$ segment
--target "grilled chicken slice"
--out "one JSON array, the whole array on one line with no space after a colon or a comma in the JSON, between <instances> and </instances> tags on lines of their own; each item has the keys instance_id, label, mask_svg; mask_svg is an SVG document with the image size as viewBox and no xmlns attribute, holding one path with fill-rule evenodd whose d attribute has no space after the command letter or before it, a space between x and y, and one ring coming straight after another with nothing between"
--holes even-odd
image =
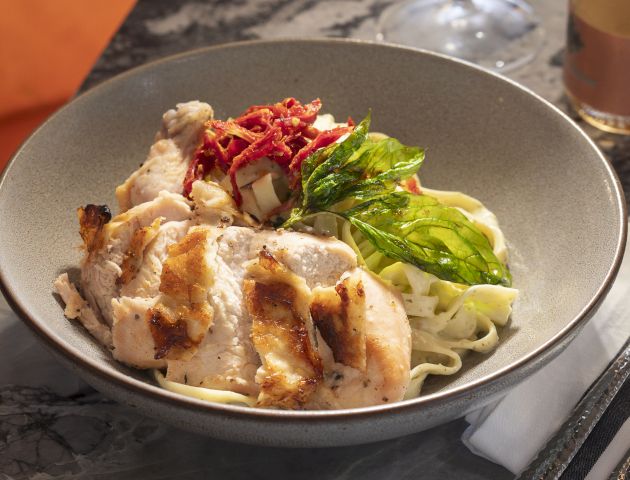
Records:
<instances>
[{"instance_id":1,"label":"grilled chicken slice","mask_svg":"<svg viewBox=\"0 0 630 480\"><path fill-rule=\"evenodd\" d=\"M128 271L133 272L123 282L123 275L118 280L120 287L120 295L131 297L135 296L144 298L157 296L159 292L160 280L163 265L167 257L168 251L168 246L179 241L186 235L192 224L188 219L181 221L172 221L161 223L154 236L144 247L132 256L125 257L121 268L124 274ZM136 267L132 270L126 270L125 265L128 258L134 259Z\"/></svg>"},{"instance_id":2,"label":"grilled chicken slice","mask_svg":"<svg viewBox=\"0 0 630 480\"><path fill-rule=\"evenodd\" d=\"M209 262L215 253L213 229L199 226L191 228L188 234L179 242L168 247L168 256L163 265L159 290L161 294L156 305L147 311L147 317L156 348L155 358L188 359L194 355L196 348L206 335L212 323L213 309L208 300L208 290L213 283L216 273Z\"/></svg>"},{"instance_id":3,"label":"grilled chicken slice","mask_svg":"<svg viewBox=\"0 0 630 480\"><path fill-rule=\"evenodd\" d=\"M212 248L212 242L208 241L208 236L213 233L209 227L193 227L181 241L166 246L167 255L161 268L159 290L154 297L122 297L112 300L113 312L112 333L115 359L138 368L161 368L167 366L166 359L189 359L195 354L197 347L204 339L212 323L213 312L208 300L207 290L214 280L214 273L209 266L208 257L213 254L207 250Z\"/></svg>"},{"instance_id":4,"label":"grilled chicken slice","mask_svg":"<svg viewBox=\"0 0 630 480\"><path fill-rule=\"evenodd\" d=\"M143 272L141 257L144 258L144 251L157 239L176 235L167 233L173 226L170 222L188 222L192 214L188 202L180 195L162 192L155 200L137 206L115 217L107 223L93 220L99 215L92 213L101 207L90 206L80 209L79 213L82 233L87 251L82 263L81 281L83 293L96 313L99 313L108 325L112 326L112 299L118 297L123 287L127 296L136 296L131 287L124 287L128 283L132 283L139 273L142 279L135 283L140 292L149 285L159 283L160 270L150 270L153 280L147 278L147 272ZM147 297L154 292L146 292Z\"/></svg>"},{"instance_id":5,"label":"grilled chicken slice","mask_svg":"<svg viewBox=\"0 0 630 480\"><path fill-rule=\"evenodd\" d=\"M358 268L345 275L335 288L315 289L311 309L314 322L319 328L318 343L319 351L324 367L324 382L306 407L323 409L360 407L394 402L402 400L408 386L410 376L411 332L401 295L366 270ZM363 364L362 351L365 351L365 368ZM364 336L365 342L364 347L360 344Z\"/></svg>"},{"instance_id":6,"label":"grilled chicken slice","mask_svg":"<svg viewBox=\"0 0 630 480\"><path fill-rule=\"evenodd\" d=\"M213 110L208 104L196 101L179 104L164 114L161 128L145 162L121 185L115 190L121 213L132 207L151 200L158 196L159 192L164 190L175 193L181 193L183 188L183 181L190 162L196 149L200 142L205 123L213 118Z\"/></svg>"},{"instance_id":7,"label":"grilled chicken slice","mask_svg":"<svg viewBox=\"0 0 630 480\"><path fill-rule=\"evenodd\" d=\"M310 306L310 312L319 333L330 349L336 362L356 369L365 373L367 364L366 343L366 304L365 293L360 275L346 275L334 288L328 287L319 287L313 290L313 294Z\"/></svg>"},{"instance_id":8,"label":"grilled chicken slice","mask_svg":"<svg viewBox=\"0 0 630 480\"><path fill-rule=\"evenodd\" d=\"M348 408L402 400L409 378L410 332L401 297L379 280L356 266L356 256L350 247L336 239L286 231L268 231L229 225L235 222L247 223L248 219L239 214L231 200L208 184L198 183L193 189L194 210L181 195L166 192L111 219L105 209L92 206L81 210L81 231L87 250L82 269L83 291L95 311L61 278L56 288L74 315L100 340L113 345L115 358L137 368L167 368L167 378L176 382L238 392L258 397L258 406L284 408ZM112 328L111 333L98 319L99 314ZM215 226L193 226L213 222Z\"/></svg>"},{"instance_id":9,"label":"grilled chicken slice","mask_svg":"<svg viewBox=\"0 0 630 480\"><path fill-rule=\"evenodd\" d=\"M252 342L252 321L246 307L243 292L244 279L248 276L247 267L249 262L256 259L263 247L281 263L306 281L307 286L332 286L339 279L343 272L356 266L356 256L350 247L335 239L319 237L289 231L264 231L232 226L217 230L217 254L214 260L215 281L209 291L211 304L214 310L213 328L200 345L195 356L187 361L168 361L167 380L215 389L226 389L249 395L258 395L260 387L256 382L256 373L261 364L259 356ZM317 262L322 268L317 269Z\"/></svg>"},{"instance_id":10,"label":"grilled chicken slice","mask_svg":"<svg viewBox=\"0 0 630 480\"><path fill-rule=\"evenodd\" d=\"M401 296L370 273L358 268L346 273L334 287L318 287L311 291L304 280L280 265L267 250L261 250L259 262L249 265L249 278L244 281L244 291L248 312L253 322L253 343L263 362L255 380L262 386L257 406L296 409L323 409L360 407L402 400L409 382L411 347L409 327Z\"/></svg>"},{"instance_id":11,"label":"grilled chicken slice","mask_svg":"<svg viewBox=\"0 0 630 480\"><path fill-rule=\"evenodd\" d=\"M252 319L252 337L254 345L262 360L262 367L257 371L256 382L260 385L261 391L258 397L257 405L263 407L276 407L290 409L302 408L321 383L323 376L322 363L316 347L314 327L309 312L311 293L304 280L277 262L267 250L262 250L259 255L259 260L248 267L249 278L244 281L243 289L248 312Z\"/></svg>"},{"instance_id":12,"label":"grilled chicken slice","mask_svg":"<svg viewBox=\"0 0 630 480\"><path fill-rule=\"evenodd\" d=\"M259 252L264 249L268 250L276 260L300 277L304 278L309 288L317 286L330 286L335 285L342 273L357 266L356 254L348 245L332 237L325 237L283 230L257 230L246 228L231 227L225 229L220 239L220 246L223 256L232 258L232 264L240 263L239 272L243 274L246 262L258 258Z\"/></svg>"},{"instance_id":13,"label":"grilled chicken slice","mask_svg":"<svg viewBox=\"0 0 630 480\"><path fill-rule=\"evenodd\" d=\"M231 248L222 240L221 234L232 229L242 229L238 227L229 227L225 229L215 229L218 236L212 246L215 253L210 262L215 275L214 282L209 288L208 295L214 312L213 325L193 357L187 361L169 360L166 379L195 386L236 391L243 394L254 395L259 391L254 379L260 361L251 343L251 323L243 306L242 287L244 275L243 259L247 257L241 253L242 244Z\"/></svg>"},{"instance_id":14,"label":"grilled chicken slice","mask_svg":"<svg viewBox=\"0 0 630 480\"><path fill-rule=\"evenodd\" d=\"M168 247L180 241L196 223L230 225L234 220L247 221L235 208L233 200L224 193L203 182L196 182L193 194L195 205L194 212L183 196L162 191L156 199L137 206L111 219L108 211L105 207L89 206L80 210L81 230L87 250L82 269L82 285L84 294L94 309L90 317L86 312L82 317L92 318L107 331L109 326L113 326L115 357L121 361L140 368L149 368L167 365L165 360L155 361L155 346L151 332L146 327L138 329L136 315L140 314L144 323L147 309L155 303L160 292L161 276L168 254ZM175 314L169 306L160 304L154 312L153 322L158 326L173 319ZM202 341L207 331L207 325L201 332L197 332L195 346ZM189 357L195 348L180 348L179 353ZM144 346L137 352L133 352L133 343L130 339ZM172 340L177 333L177 328L171 328L168 337ZM168 358L176 358L177 354L172 351ZM98 317L102 318L103 324L98 323ZM98 330L99 339L104 337ZM147 305L149 298L154 303ZM94 324L86 319L85 324Z\"/></svg>"}]
</instances>

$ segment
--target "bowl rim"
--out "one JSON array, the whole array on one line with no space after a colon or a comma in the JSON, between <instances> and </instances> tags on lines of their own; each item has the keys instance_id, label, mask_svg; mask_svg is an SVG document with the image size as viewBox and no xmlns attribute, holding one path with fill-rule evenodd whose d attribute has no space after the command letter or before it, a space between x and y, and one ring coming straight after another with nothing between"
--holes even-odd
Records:
<instances>
[{"instance_id":1,"label":"bowl rim","mask_svg":"<svg viewBox=\"0 0 630 480\"><path fill-rule=\"evenodd\" d=\"M79 369L83 369L108 383L143 396L149 395L153 401L191 409L198 413L215 414L236 418L275 421L283 419L305 422L331 422L343 419L358 419L386 413L410 412L422 408L434 407L443 402L467 396L472 396L486 388L504 380L521 369L534 364L536 360L552 355L561 347L572 332L589 319L610 289L620 267L626 245L627 229L627 209L621 184L612 165L595 144L571 118L557 107L528 88L506 77L463 60L417 48L366 40L339 38L305 37L289 37L277 39L260 39L226 43L198 48L160 58L128 70L103 81L74 98L52 115L29 135L11 157L0 177L0 196L10 170L16 162L27 143L58 116L77 102L88 101L90 97L107 88L160 66L189 57L201 56L216 51L300 43L306 45L334 46L347 44L368 48L378 48L405 51L454 63L474 71L476 75L486 75L507 83L545 105L570 124L573 129L589 144L602 163L612 182L614 200L619 211L619 224L618 239L613 260L602 283L582 310L558 332L534 350L498 370L457 387L389 404L348 409L292 411L264 409L210 402L174 393L148 382L137 379L118 371L106 372L97 360L83 357L78 349L70 346L60 337L48 332L43 321L30 316L18 293L13 289L0 263L0 290L13 310L44 342L64 359Z\"/></svg>"}]
</instances>

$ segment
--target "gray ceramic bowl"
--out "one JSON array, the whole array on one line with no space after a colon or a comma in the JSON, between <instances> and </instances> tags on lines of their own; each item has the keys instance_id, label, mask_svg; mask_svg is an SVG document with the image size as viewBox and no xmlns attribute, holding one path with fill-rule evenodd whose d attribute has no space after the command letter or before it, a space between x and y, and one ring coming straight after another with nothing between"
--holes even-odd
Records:
<instances>
[{"instance_id":1,"label":"gray ceramic bowl","mask_svg":"<svg viewBox=\"0 0 630 480\"><path fill-rule=\"evenodd\" d=\"M258 444L293 446L332 446L374 441L412 433L462 415L492 400L545 364L566 346L605 295L620 264L626 232L626 214L620 186L611 168L587 137L553 106L523 88L500 77L445 57L403 48L346 41L306 40L243 43L200 50L144 66L111 80L81 96L53 116L21 147L4 173L0 189L0 284L12 306L65 364L106 395L174 425L221 438ZM307 101L320 96L327 110L339 118L362 118L371 107L374 129L427 148L427 159L420 175L426 187L461 190L480 199L497 214L509 242L514 283L521 292L510 324L501 331L502 342L490 355L471 355L458 375L429 382L422 398L391 405L343 411L313 412L268 411L207 403L168 392L156 387L146 374L117 364L78 324L66 320L50 288L58 273L77 267L80 255L75 208L86 203L114 203L114 189L144 160L163 112L182 100L201 99L212 104L219 118L237 114L250 104L274 101L291 95Z\"/></svg>"}]
</instances>

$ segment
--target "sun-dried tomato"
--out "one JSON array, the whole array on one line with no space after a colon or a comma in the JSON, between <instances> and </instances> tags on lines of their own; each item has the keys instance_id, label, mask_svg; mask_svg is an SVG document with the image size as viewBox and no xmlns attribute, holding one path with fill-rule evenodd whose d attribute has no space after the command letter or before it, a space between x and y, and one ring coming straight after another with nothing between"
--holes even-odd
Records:
<instances>
[{"instance_id":1,"label":"sun-dried tomato","mask_svg":"<svg viewBox=\"0 0 630 480\"><path fill-rule=\"evenodd\" d=\"M233 189L233 197L239 206L242 202L242 197L236 181L236 172L241 168L264 157L278 164L287 173L291 185L299 185L300 167L303 160L317 149L330 145L342 135L352 130L354 123L349 118L349 126L321 132L313 126L321 107L321 102L318 98L304 105L294 98L290 97L274 104L251 106L236 119L224 121L214 120L207 123L202 142L190 164L184 180L184 194L189 197L194 181L201 179L215 167L229 175Z\"/></svg>"}]
</instances>

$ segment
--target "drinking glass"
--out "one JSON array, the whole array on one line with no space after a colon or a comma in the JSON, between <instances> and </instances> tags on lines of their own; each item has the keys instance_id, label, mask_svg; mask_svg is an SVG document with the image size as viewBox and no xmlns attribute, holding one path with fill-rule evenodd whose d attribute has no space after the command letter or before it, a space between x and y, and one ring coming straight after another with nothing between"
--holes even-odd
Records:
<instances>
[{"instance_id":1,"label":"drinking glass","mask_svg":"<svg viewBox=\"0 0 630 480\"><path fill-rule=\"evenodd\" d=\"M396 2L384 11L377 24L377 40L421 48L460 58L500 72L512 70L521 66L533 59L542 46L544 35L540 22L530 5L522 0L413 0L409 1Z\"/></svg>"}]
</instances>

